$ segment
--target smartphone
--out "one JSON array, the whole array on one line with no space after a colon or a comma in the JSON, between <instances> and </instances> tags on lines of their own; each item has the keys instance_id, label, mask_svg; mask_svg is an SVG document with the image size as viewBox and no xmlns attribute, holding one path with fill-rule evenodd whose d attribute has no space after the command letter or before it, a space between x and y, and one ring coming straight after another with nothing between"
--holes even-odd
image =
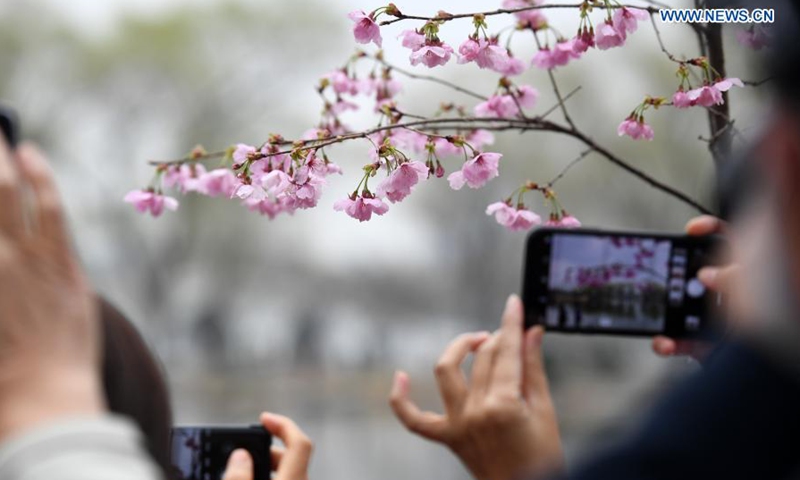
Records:
<instances>
[{"instance_id":1,"label":"smartphone","mask_svg":"<svg viewBox=\"0 0 800 480\"><path fill-rule=\"evenodd\" d=\"M13 149L16 147L18 140L18 117L16 113L13 109L0 105L0 129L8 145Z\"/></svg>"},{"instance_id":2,"label":"smartphone","mask_svg":"<svg viewBox=\"0 0 800 480\"><path fill-rule=\"evenodd\" d=\"M259 424L254 426L236 427L183 426L173 428L171 432L171 462L173 470L170 477L174 480L221 480L229 457L235 449L243 448L249 452L254 462L254 480L269 480L271 473L271 461L270 450L272 439L271 434Z\"/></svg>"},{"instance_id":3,"label":"smartphone","mask_svg":"<svg viewBox=\"0 0 800 480\"><path fill-rule=\"evenodd\" d=\"M714 265L725 241L717 236L696 236L619 232L584 229L567 230L542 228L532 232L528 238L523 283L523 299L526 310L526 327L541 324L548 330L570 333L647 336L666 335L675 338L700 337L714 337L719 331L716 313L722 300L719 294L708 291L697 277L698 270L707 265Z\"/></svg>"}]
</instances>

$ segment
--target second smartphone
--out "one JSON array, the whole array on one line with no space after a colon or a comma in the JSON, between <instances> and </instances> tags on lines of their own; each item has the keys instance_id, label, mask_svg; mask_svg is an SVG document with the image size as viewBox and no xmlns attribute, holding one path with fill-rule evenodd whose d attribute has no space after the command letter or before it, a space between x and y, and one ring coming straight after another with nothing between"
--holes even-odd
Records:
<instances>
[{"instance_id":1,"label":"second smartphone","mask_svg":"<svg viewBox=\"0 0 800 480\"><path fill-rule=\"evenodd\" d=\"M174 480L221 480L225 470L229 456L235 450L240 448L248 451L253 459L254 471L253 480L268 480L271 475L271 458L270 449L272 440L271 435L266 429L258 425L246 427L174 427L171 433L171 461L173 469L170 478Z\"/></svg>"},{"instance_id":2,"label":"second smartphone","mask_svg":"<svg viewBox=\"0 0 800 480\"><path fill-rule=\"evenodd\" d=\"M628 335L643 336L666 335L674 338L713 337L719 331L715 319L721 299L717 294L706 289L697 277L698 270L714 263L725 243L720 237L653 234L580 229L571 230L543 228L535 231L528 237L523 283L523 298L526 309L526 327L541 323L548 330L571 333Z\"/></svg>"}]
</instances>

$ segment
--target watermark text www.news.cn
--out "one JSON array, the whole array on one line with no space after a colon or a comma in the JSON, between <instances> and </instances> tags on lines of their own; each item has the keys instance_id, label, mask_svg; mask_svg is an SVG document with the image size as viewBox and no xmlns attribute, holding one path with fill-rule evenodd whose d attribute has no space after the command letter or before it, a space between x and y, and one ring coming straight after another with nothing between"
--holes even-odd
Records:
<instances>
[{"instance_id":1,"label":"watermark text www.news.cn","mask_svg":"<svg viewBox=\"0 0 800 480\"><path fill-rule=\"evenodd\" d=\"M762 9L758 8L754 9L739 8L737 9L663 9L659 10L659 15L662 23L773 23L775 18L775 13L774 9Z\"/></svg>"}]
</instances>

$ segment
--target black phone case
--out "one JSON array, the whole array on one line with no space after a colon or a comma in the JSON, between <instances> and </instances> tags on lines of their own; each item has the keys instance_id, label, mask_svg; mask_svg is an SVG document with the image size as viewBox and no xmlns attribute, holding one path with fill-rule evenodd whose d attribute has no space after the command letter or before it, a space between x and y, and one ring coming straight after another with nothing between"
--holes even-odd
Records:
<instances>
[{"instance_id":1,"label":"black phone case","mask_svg":"<svg viewBox=\"0 0 800 480\"><path fill-rule=\"evenodd\" d=\"M18 117L16 113L13 109L0 105L0 130L2 130L3 135L10 148L14 149L17 145L18 141Z\"/></svg>"},{"instance_id":2,"label":"black phone case","mask_svg":"<svg viewBox=\"0 0 800 480\"><path fill-rule=\"evenodd\" d=\"M528 236L523 271L522 293L525 304L525 324L526 328L539 324L539 313L534 306L537 299L543 292L542 278L532 273L532 262L537 262L542 253L540 249L541 239L545 236L559 233L592 236L614 236L678 241L690 238L683 235L677 235L654 232L623 232L598 229L583 228L568 230L544 227L534 231ZM660 334L679 338L714 339L718 337L720 333L717 320L713 315L708 318L708 327L696 332L688 333L675 328L667 319L664 331L657 332L628 329L581 328L568 329L545 327L558 333L650 337ZM724 238L712 235L704 237L692 237L691 241L701 245L706 244L709 251L718 246L725 246Z\"/></svg>"},{"instance_id":3,"label":"black phone case","mask_svg":"<svg viewBox=\"0 0 800 480\"><path fill-rule=\"evenodd\" d=\"M234 450L242 448L248 451L253 459L254 469L253 480L270 480L272 467L270 450L272 435L261 425L240 427L182 426L173 428L171 436L171 462L174 470L170 474L171 480L221 480L229 457Z\"/></svg>"}]
</instances>

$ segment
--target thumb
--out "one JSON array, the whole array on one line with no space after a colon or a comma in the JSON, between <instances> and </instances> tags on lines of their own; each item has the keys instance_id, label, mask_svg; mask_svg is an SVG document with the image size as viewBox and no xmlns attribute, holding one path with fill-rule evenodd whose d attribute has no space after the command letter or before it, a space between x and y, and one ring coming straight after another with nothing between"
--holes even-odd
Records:
<instances>
[{"instance_id":1,"label":"thumb","mask_svg":"<svg viewBox=\"0 0 800 480\"><path fill-rule=\"evenodd\" d=\"M233 451L228 461L224 475L222 480L252 480L254 475L253 470L253 462L249 452L243 449L238 449Z\"/></svg>"},{"instance_id":2,"label":"thumb","mask_svg":"<svg viewBox=\"0 0 800 480\"><path fill-rule=\"evenodd\" d=\"M542 400L549 400L550 396L547 375L544 366L542 351L542 342L544 333L544 329L540 326L535 326L527 331L525 335L523 354L523 383L522 388L523 394L527 402L531 405Z\"/></svg>"}]
</instances>

